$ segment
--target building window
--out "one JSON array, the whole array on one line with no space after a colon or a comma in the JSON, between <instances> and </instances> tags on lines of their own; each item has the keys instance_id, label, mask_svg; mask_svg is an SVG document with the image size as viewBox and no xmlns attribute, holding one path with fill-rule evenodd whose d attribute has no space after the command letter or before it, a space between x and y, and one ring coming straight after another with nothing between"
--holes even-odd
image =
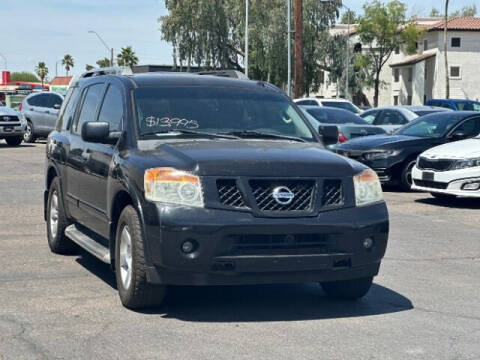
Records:
<instances>
[{"instance_id":1,"label":"building window","mask_svg":"<svg viewBox=\"0 0 480 360\"><path fill-rule=\"evenodd\" d=\"M394 99L394 104L396 107L399 103L398 104L399 100L399 96L397 95L396 95L392 98Z\"/></svg>"},{"instance_id":2,"label":"building window","mask_svg":"<svg viewBox=\"0 0 480 360\"><path fill-rule=\"evenodd\" d=\"M461 47L461 38L457 37L453 37L452 39L451 37L451 45L452 49L454 47L458 48Z\"/></svg>"},{"instance_id":3,"label":"building window","mask_svg":"<svg viewBox=\"0 0 480 360\"><path fill-rule=\"evenodd\" d=\"M424 51L428 50L428 39L424 39L423 46L424 44Z\"/></svg>"},{"instance_id":4,"label":"building window","mask_svg":"<svg viewBox=\"0 0 480 360\"><path fill-rule=\"evenodd\" d=\"M393 74L394 78L394 82L397 83L399 82L399 78L400 74L399 73L399 69L395 68L397 69L394 69Z\"/></svg>"},{"instance_id":5,"label":"building window","mask_svg":"<svg viewBox=\"0 0 480 360\"><path fill-rule=\"evenodd\" d=\"M461 70L460 66L450 66L450 78L461 78Z\"/></svg>"},{"instance_id":6,"label":"building window","mask_svg":"<svg viewBox=\"0 0 480 360\"><path fill-rule=\"evenodd\" d=\"M411 67L409 68L408 69L408 82L412 82L413 76L413 68Z\"/></svg>"},{"instance_id":7,"label":"building window","mask_svg":"<svg viewBox=\"0 0 480 360\"><path fill-rule=\"evenodd\" d=\"M400 46L397 46L395 49L395 54L400 54Z\"/></svg>"},{"instance_id":8,"label":"building window","mask_svg":"<svg viewBox=\"0 0 480 360\"><path fill-rule=\"evenodd\" d=\"M412 95L408 95L407 98L407 105L412 105Z\"/></svg>"}]
</instances>

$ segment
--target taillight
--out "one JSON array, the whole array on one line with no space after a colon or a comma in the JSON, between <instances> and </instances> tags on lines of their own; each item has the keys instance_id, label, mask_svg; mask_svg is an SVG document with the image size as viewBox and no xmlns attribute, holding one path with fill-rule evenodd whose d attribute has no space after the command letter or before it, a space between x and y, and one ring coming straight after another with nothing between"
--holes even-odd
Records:
<instances>
[{"instance_id":1,"label":"taillight","mask_svg":"<svg viewBox=\"0 0 480 360\"><path fill-rule=\"evenodd\" d=\"M340 132L338 134L338 142L343 143L347 141L347 140L344 134Z\"/></svg>"},{"instance_id":2,"label":"taillight","mask_svg":"<svg viewBox=\"0 0 480 360\"><path fill-rule=\"evenodd\" d=\"M22 112L22 103L20 103L18 108L20 112L21 110Z\"/></svg>"}]
</instances>

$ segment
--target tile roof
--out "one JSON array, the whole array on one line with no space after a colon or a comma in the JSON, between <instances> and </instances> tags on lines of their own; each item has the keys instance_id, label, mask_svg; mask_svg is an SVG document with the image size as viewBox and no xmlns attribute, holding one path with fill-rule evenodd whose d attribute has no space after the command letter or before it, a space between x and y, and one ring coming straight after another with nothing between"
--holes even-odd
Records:
<instances>
[{"instance_id":1,"label":"tile roof","mask_svg":"<svg viewBox=\"0 0 480 360\"><path fill-rule=\"evenodd\" d=\"M480 31L480 17L457 17L455 18L448 19L447 25L447 29L450 30L477 31ZM439 31L444 30L445 24L445 20L441 20L428 28L428 31Z\"/></svg>"},{"instance_id":2,"label":"tile roof","mask_svg":"<svg viewBox=\"0 0 480 360\"><path fill-rule=\"evenodd\" d=\"M59 76L52 79L49 85L58 86L68 86L73 77L74 76Z\"/></svg>"},{"instance_id":3,"label":"tile roof","mask_svg":"<svg viewBox=\"0 0 480 360\"><path fill-rule=\"evenodd\" d=\"M410 65L412 65L430 58L436 56L436 51L429 51L431 52L426 52L422 54L411 56L397 63L390 64L390 67L400 67Z\"/></svg>"}]
</instances>

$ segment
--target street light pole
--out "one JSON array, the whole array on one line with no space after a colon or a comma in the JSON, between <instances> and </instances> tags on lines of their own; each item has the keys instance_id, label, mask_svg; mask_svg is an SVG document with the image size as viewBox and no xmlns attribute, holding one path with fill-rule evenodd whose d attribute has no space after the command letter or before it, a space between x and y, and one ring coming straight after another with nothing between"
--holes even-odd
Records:
<instances>
[{"instance_id":1,"label":"street light pole","mask_svg":"<svg viewBox=\"0 0 480 360\"><path fill-rule=\"evenodd\" d=\"M291 32L292 34L291 27L291 0L287 0L287 38L288 60L288 73L287 78L288 76L287 83L288 81L287 90L288 96L291 97L291 66Z\"/></svg>"},{"instance_id":2,"label":"street light pole","mask_svg":"<svg viewBox=\"0 0 480 360\"><path fill-rule=\"evenodd\" d=\"M110 56L110 62L111 66L114 66L114 49L109 47L103 39L97 32L93 30L89 30L88 33L95 34L97 37L106 48L109 52Z\"/></svg>"},{"instance_id":3,"label":"street light pole","mask_svg":"<svg viewBox=\"0 0 480 360\"><path fill-rule=\"evenodd\" d=\"M4 61L5 70L9 69L8 68L7 64L7 60L5 56L4 55L0 53L0 58L1 56Z\"/></svg>"},{"instance_id":4,"label":"street light pole","mask_svg":"<svg viewBox=\"0 0 480 360\"><path fill-rule=\"evenodd\" d=\"M248 65L249 58L248 60L249 40L249 0L246 0L245 5L246 12L245 23L245 51L244 62L245 74L248 78L249 63Z\"/></svg>"}]
</instances>

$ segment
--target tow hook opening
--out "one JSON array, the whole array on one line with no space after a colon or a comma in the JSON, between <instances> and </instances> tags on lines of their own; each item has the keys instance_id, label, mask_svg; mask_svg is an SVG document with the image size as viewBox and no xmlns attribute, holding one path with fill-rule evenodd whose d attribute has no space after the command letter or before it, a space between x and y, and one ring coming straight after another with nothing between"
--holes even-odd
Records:
<instances>
[{"instance_id":1,"label":"tow hook opening","mask_svg":"<svg viewBox=\"0 0 480 360\"><path fill-rule=\"evenodd\" d=\"M351 260L349 257L348 259L344 259L336 261L333 264L333 268L349 268L353 265L351 265Z\"/></svg>"},{"instance_id":2,"label":"tow hook opening","mask_svg":"<svg viewBox=\"0 0 480 360\"><path fill-rule=\"evenodd\" d=\"M235 263L233 262L215 262L212 268L213 271L234 271L235 269Z\"/></svg>"}]
</instances>

